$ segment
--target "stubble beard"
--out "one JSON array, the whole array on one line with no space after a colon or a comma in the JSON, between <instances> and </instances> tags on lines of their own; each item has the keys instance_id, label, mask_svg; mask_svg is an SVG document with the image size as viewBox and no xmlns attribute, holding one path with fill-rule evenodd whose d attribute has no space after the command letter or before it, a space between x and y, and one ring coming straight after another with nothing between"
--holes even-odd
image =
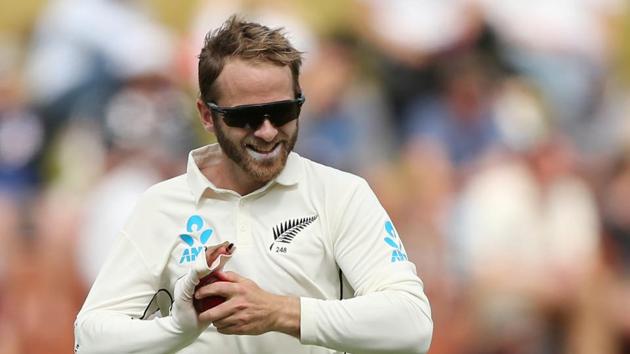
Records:
<instances>
[{"instance_id":1,"label":"stubble beard","mask_svg":"<svg viewBox=\"0 0 630 354\"><path fill-rule=\"evenodd\" d=\"M296 124L296 130L291 136L287 136L280 132L279 133L280 138L270 144L262 142L258 139L250 135L238 143L229 138L221 125L215 122L215 135L220 146L225 155L254 180L261 183L265 183L276 177L283 169L287 161L289 153L292 151L296 143L298 134L298 127ZM256 146L274 146L279 143L279 155L274 158L259 160L254 159L247 151L247 145Z\"/></svg>"}]
</instances>

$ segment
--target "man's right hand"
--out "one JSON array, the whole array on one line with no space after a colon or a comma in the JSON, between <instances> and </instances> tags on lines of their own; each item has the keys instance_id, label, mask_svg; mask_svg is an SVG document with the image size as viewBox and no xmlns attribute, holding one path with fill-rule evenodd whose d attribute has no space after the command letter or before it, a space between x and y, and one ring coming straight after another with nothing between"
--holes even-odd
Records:
<instances>
[{"instance_id":1,"label":"man's right hand","mask_svg":"<svg viewBox=\"0 0 630 354\"><path fill-rule=\"evenodd\" d=\"M198 332L199 334L209 326L210 322L199 322L198 315L193 305L193 297L195 292L195 288L199 283L201 279L216 270L220 270L229 259L234 249L233 245L227 242L206 248L205 257L198 257L193 265L187 274L178 279L175 285L173 309L171 316L174 327L179 329L184 333Z\"/></svg>"}]
</instances>

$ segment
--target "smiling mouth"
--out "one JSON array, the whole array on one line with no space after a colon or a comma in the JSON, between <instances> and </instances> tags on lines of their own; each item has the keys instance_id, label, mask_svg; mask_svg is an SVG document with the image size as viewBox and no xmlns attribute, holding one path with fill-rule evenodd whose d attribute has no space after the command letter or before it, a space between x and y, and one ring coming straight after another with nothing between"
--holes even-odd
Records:
<instances>
[{"instance_id":1,"label":"smiling mouth","mask_svg":"<svg viewBox=\"0 0 630 354\"><path fill-rule=\"evenodd\" d=\"M255 147L251 145L246 145L246 149L249 155L256 160L263 160L267 159L274 158L279 155L281 143L277 143L269 149L265 150Z\"/></svg>"}]
</instances>

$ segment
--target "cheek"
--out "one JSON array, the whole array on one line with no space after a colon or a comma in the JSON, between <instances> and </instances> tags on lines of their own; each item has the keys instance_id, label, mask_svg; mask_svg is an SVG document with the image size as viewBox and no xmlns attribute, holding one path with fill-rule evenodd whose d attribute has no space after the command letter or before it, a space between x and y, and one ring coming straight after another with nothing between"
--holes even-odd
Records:
<instances>
[{"instance_id":1,"label":"cheek","mask_svg":"<svg viewBox=\"0 0 630 354\"><path fill-rule=\"evenodd\" d=\"M290 122L289 122L280 128L279 129L280 133L285 136L288 137L295 135L298 129L298 121L297 119Z\"/></svg>"},{"instance_id":2,"label":"cheek","mask_svg":"<svg viewBox=\"0 0 630 354\"><path fill-rule=\"evenodd\" d=\"M248 133L241 130L243 129L239 129L236 131L231 131L233 132L229 133L229 137L234 141L240 144L241 143L247 139L248 135L251 135Z\"/></svg>"},{"instance_id":3,"label":"cheek","mask_svg":"<svg viewBox=\"0 0 630 354\"><path fill-rule=\"evenodd\" d=\"M219 131L220 134L224 136L224 138L233 142L240 145L241 142L247 137L248 133L245 129L236 128L230 127L226 125L219 122L215 122L214 126L214 130Z\"/></svg>"},{"instance_id":4,"label":"cheek","mask_svg":"<svg viewBox=\"0 0 630 354\"><path fill-rule=\"evenodd\" d=\"M240 147L238 148L243 148L248 142L252 140L251 135L246 132L236 131L228 131L227 133L227 137L234 145Z\"/></svg>"}]
</instances>

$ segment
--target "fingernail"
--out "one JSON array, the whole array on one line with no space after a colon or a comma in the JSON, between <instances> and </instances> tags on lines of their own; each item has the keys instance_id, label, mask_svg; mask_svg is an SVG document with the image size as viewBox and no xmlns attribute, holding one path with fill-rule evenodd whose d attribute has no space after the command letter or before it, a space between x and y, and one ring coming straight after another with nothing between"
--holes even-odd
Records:
<instances>
[{"instance_id":1,"label":"fingernail","mask_svg":"<svg viewBox=\"0 0 630 354\"><path fill-rule=\"evenodd\" d=\"M234 245L235 244L231 243L227 246L227 251L230 251Z\"/></svg>"}]
</instances>

